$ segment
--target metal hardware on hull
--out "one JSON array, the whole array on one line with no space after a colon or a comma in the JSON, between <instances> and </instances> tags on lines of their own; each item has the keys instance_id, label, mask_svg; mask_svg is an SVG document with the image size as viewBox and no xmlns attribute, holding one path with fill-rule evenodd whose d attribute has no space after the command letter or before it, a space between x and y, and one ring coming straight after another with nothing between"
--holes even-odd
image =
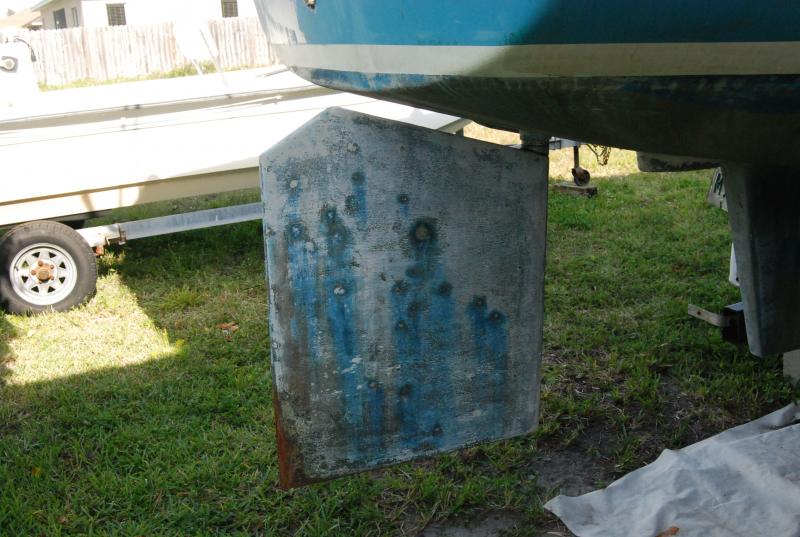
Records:
<instances>
[{"instance_id":1,"label":"metal hardware on hull","mask_svg":"<svg viewBox=\"0 0 800 537\"><path fill-rule=\"evenodd\" d=\"M547 182L547 137L540 140L541 152L526 152L338 109L330 109L265 153L260 160L270 303L270 330L281 485L296 486L431 455L469 445L528 433L537 426L542 328Z\"/></svg>"}]
</instances>

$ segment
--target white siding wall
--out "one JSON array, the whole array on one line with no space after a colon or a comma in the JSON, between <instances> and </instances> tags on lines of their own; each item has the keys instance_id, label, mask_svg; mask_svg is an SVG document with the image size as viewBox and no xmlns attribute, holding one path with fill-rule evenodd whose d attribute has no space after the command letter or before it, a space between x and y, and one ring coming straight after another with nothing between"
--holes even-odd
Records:
<instances>
[{"instance_id":1,"label":"white siding wall","mask_svg":"<svg viewBox=\"0 0 800 537\"><path fill-rule=\"evenodd\" d=\"M238 0L238 13L239 17L257 17L258 15L255 5L254 0ZM219 8L221 13L221 6L220 8Z\"/></svg>"},{"instance_id":2,"label":"white siding wall","mask_svg":"<svg viewBox=\"0 0 800 537\"><path fill-rule=\"evenodd\" d=\"M82 1L83 21L83 25L87 27L108 26L106 3L118 3L118 2L86 1Z\"/></svg>"},{"instance_id":3,"label":"white siding wall","mask_svg":"<svg viewBox=\"0 0 800 537\"><path fill-rule=\"evenodd\" d=\"M126 20L128 25L138 25L191 19L198 20L221 19L221 0L82 0L83 11L82 24L89 27L107 25L107 17L106 4L114 4L123 3L125 7ZM257 16L253 0L238 0L238 11L240 17ZM59 0L59 2L68 2L77 0ZM49 21L52 25L52 14ZM50 4L42 11L49 8Z\"/></svg>"},{"instance_id":4,"label":"white siding wall","mask_svg":"<svg viewBox=\"0 0 800 537\"><path fill-rule=\"evenodd\" d=\"M67 27L73 27L72 7L78 9L78 14L80 21L79 25L83 25L83 19L80 12L81 10L81 0L58 0L40 8L43 24L43 29L55 29L54 12L61 9L64 9L67 23Z\"/></svg>"}]
</instances>

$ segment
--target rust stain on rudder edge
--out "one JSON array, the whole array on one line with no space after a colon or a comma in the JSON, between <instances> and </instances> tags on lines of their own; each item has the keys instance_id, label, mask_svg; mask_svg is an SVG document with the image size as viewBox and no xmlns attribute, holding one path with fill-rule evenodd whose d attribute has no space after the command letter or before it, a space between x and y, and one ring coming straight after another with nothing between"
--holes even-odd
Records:
<instances>
[{"instance_id":1,"label":"rust stain on rudder edge","mask_svg":"<svg viewBox=\"0 0 800 537\"><path fill-rule=\"evenodd\" d=\"M279 481L281 488L287 489L312 483L314 481L304 474L302 468L302 459L298 447L294 442L290 435L284 429L284 421L281 414L281 403L277 393L277 389L273 388L273 406L275 417L276 443L278 451L279 463Z\"/></svg>"}]
</instances>

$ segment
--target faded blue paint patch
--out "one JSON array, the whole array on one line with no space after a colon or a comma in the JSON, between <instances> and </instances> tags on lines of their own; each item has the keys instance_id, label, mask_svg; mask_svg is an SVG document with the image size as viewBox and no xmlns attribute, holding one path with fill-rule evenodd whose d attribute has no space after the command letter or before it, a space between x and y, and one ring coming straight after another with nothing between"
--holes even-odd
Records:
<instances>
[{"instance_id":1,"label":"faded blue paint patch","mask_svg":"<svg viewBox=\"0 0 800 537\"><path fill-rule=\"evenodd\" d=\"M357 226L360 231L365 231L367 226L368 209L366 191L366 184L367 178L363 172L357 171L351 175L351 182L353 190L353 194L349 195L346 199L345 204L345 212L356 220Z\"/></svg>"},{"instance_id":2,"label":"faded blue paint patch","mask_svg":"<svg viewBox=\"0 0 800 537\"><path fill-rule=\"evenodd\" d=\"M367 380L368 398L365 402L365 422L366 428L364 440L362 445L369 457L376 458L383 454L385 449L383 431L384 433L384 413L386 406L386 393L384 387L375 379Z\"/></svg>"},{"instance_id":3,"label":"faded blue paint patch","mask_svg":"<svg viewBox=\"0 0 800 537\"><path fill-rule=\"evenodd\" d=\"M318 354L313 351L317 348L318 336L318 324L316 312L316 295L318 264L317 250L300 215L299 206L302 189L298 178L292 177L285 182L284 187L288 195L285 210L286 225L284 229L284 240L286 244L289 275L294 301L294 314L290 320L291 337L303 341L311 359L318 360Z\"/></svg>"},{"instance_id":4,"label":"faded blue paint patch","mask_svg":"<svg viewBox=\"0 0 800 537\"><path fill-rule=\"evenodd\" d=\"M488 311L486 296L475 296L467 307L467 314L471 322L473 345L473 358L475 362L475 370L481 372L481 377L474 380L484 385L486 399L483 403L483 427L495 434L499 434L504 428L505 408L504 404L508 367L507 328L507 316L498 310Z\"/></svg>"},{"instance_id":5,"label":"faded blue paint patch","mask_svg":"<svg viewBox=\"0 0 800 537\"><path fill-rule=\"evenodd\" d=\"M452 285L446 281L444 267L440 263L437 267L429 287L430 305L427 315L428 338L422 352L438 370L432 375L436 383L431 389L431 397L437 397L437 406L431 405L428 420L434 426L430 429L437 441L436 446L452 446L457 442L458 427L454 420L457 414L453 412L454 396L452 389L452 373L457 366L454 362L457 356L452 352L455 345L456 313L454 301L452 297Z\"/></svg>"},{"instance_id":6,"label":"faded blue paint patch","mask_svg":"<svg viewBox=\"0 0 800 537\"><path fill-rule=\"evenodd\" d=\"M431 220L420 220L411 227L409 236L414 262L406 269L406 278L395 282L390 291L394 322L394 339L396 364L400 369L396 377L397 401L396 415L404 447L414 450L425 450L450 445L455 428L452 422L455 415L452 411L453 397L451 383L454 311L450 285L445 279L445 268L441 261L435 222Z\"/></svg>"},{"instance_id":7,"label":"faded blue paint patch","mask_svg":"<svg viewBox=\"0 0 800 537\"><path fill-rule=\"evenodd\" d=\"M324 206L321 212L321 232L324 238L326 247L324 259L324 297L329 325L337 354L350 360L356 357L356 342L353 321L354 309L353 299L356 289L356 284L351 265L352 259L351 249L352 235L339 216L336 207Z\"/></svg>"},{"instance_id":8,"label":"faded blue paint patch","mask_svg":"<svg viewBox=\"0 0 800 537\"><path fill-rule=\"evenodd\" d=\"M297 68L296 72L304 78L311 80L319 85L341 89L348 89L352 91L386 91L416 87L423 88L435 83L440 80L446 80L447 77L431 75L399 74L371 73L365 73L349 71L342 71L314 68Z\"/></svg>"},{"instance_id":9,"label":"faded blue paint patch","mask_svg":"<svg viewBox=\"0 0 800 537\"><path fill-rule=\"evenodd\" d=\"M368 422L378 420L373 416L365 421L365 407L369 408L368 383L364 377L364 370L358 342L355 298L358 282L354 273L352 249L353 237L335 206L325 205L320 212L320 233L324 238L326 249L323 263L324 267L322 280L321 299L325 307L325 316L333 346L342 397L346 427L346 435L351 447L350 458L358 458L367 447L363 441L369 438L372 432L363 428L372 426Z\"/></svg>"},{"instance_id":10,"label":"faded blue paint patch","mask_svg":"<svg viewBox=\"0 0 800 537\"><path fill-rule=\"evenodd\" d=\"M420 387L413 383L420 377L417 370L420 366L419 362L421 354L421 338L419 332L419 321L418 316L408 318L408 307L412 300L413 295L418 294L418 290L412 291L408 283L404 280L397 280L391 290L391 299L394 323L393 330L396 362L400 369L396 375L397 403L396 414L403 445L407 447L415 442L419 434L419 416L418 411L422 406Z\"/></svg>"},{"instance_id":11,"label":"faded blue paint patch","mask_svg":"<svg viewBox=\"0 0 800 537\"><path fill-rule=\"evenodd\" d=\"M410 198L408 194L401 193L397 197L397 201L398 203L400 216L404 218L408 218L409 214L409 208Z\"/></svg>"}]
</instances>

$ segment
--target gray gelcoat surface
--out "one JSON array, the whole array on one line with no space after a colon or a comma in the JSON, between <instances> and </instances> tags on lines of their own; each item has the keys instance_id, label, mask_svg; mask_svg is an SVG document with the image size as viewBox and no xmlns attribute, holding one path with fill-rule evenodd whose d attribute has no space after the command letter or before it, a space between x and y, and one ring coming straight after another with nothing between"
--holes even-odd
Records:
<instances>
[{"instance_id":1,"label":"gray gelcoat surface","mask_svg":"<svg viewBox=\"0 0 800 537\"><path fill-rule=\"evenodd\" d=\"M800 185L796 178L796 170L786 168L724 164L723 169L726 196L745 317L748 343L751 352L758 356L782 353L800 348L800 332L797 321L797 306L800 302L800 281L797 276L800 265L800 218L797 213L800 200Z\"/></svg>"}]
</instances>

